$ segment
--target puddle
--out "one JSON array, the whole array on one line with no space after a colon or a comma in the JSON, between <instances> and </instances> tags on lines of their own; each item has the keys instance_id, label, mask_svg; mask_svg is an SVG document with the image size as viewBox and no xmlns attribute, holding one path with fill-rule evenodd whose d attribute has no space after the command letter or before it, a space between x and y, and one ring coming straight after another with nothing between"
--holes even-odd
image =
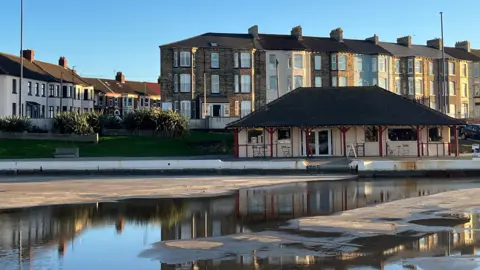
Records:
<instances>
[{"instance_id":1,"label":"puddle","mask_svg":"<svg viewBox=\"0 0 480 270\"><path fill-rule=\"evenodd\" d=\"M415 232L398 235L393 238L376 238L360 240L355 244L364 248L352 253L352 245L336 246L306 245L307 249L293 242L283 247L300 252L286 256L276 256L263 249L240 254L225 252L221 257L229 256L230 260L212 260L189 262L179 265L168 265L158 261L138 257L140 253L160 241L198 239L277 229L290 219L310 216L329 215L343 211L406 198L424 196L457 189L480 187L480 182L464 180L458 182L429 180L377 179L373 181L312 182L275 187L243 189L231 196L196 199L134 199L117 202L100 202L96 204L64 205L0 211L0 265L6 269L206 269L309 269L337 269L341 267L348 269L355 266L370 266L376 269L393 255L399 256L406 250L420 256L428 248L444 251L448 242L445 234L437 233L420 238ZM450 250L470 254L475 253L478 231L449 232ZM318 238L334 238L345 236L339 233L321 232L300 232L296 230L281 230L277 232L295 237ZM474 217L467 224L472 228L478 228L478 218ZM307 255L305 251L312 253L321 251L326 257ZM385 216L384 221L395 221ZM457 224L450 224L456 228L463 225Z\"/></svg>"}]
</instances>

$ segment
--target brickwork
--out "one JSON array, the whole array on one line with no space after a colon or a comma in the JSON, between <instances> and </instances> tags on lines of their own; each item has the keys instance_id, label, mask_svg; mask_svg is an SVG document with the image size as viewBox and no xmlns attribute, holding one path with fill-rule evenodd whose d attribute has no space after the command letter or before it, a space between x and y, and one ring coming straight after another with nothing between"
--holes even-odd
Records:
<instances>
[{"instance_id":1,"label":"brickwork","mask_svg":"<svg viewBox=\"0 0 480 270\"><path fill-rule=\"evenodd\" d=\"M315 77L321 77L322 79L322 87L330 87L331 85L330 80L331 74L330 55L329 53L321 52L315 52L311 54L311 75L312 73L311 80L311 85L315 87ZM321 56L321 69L316 71L315 66L315 56Z\"/></svg>"}]
</instances>

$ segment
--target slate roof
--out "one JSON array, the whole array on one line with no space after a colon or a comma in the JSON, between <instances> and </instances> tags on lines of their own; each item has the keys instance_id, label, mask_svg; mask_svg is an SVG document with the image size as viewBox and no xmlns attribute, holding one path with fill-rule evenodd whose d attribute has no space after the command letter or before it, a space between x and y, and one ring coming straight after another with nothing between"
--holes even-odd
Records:
<instances>
[{"instance_id":1,"label":"slate roof","mask_svg":"<svg viewBox=\"0 0 480 270\"><path fill-rule=\"evenodd\" d=\"M111 89L104 84L100 79L96 78L82 78L83 80L94 87L94 91L102 92L106 94L110 93L114 93Z\"/></svg>"},{"instance_id":2,"label":"slate roof","mask_svg":"<svg viewBox=\"0 0 480 270\"><path fill-rule=\"evenodd\" d=\"M21 57L3 53L0 53L0 74L11 75L11 76L20 77L21 64L20 63L20 58ZM56 82L55 78L54 78L45 72L33 63L25 59L24 58L23 64L24 62L24 78L42 81L51 82Z\"/></svg>"},{"instance_id":3,"label":"slate roof","mask_svg":"<svg viewBox=\"0 0 480 270\"><path fill-rule=\"evenodd\" d=\"M342 43L330 38L320 37L316 37L304 36L302 41L310 50L320 52L354 52L343 43Z\"/></svg>"},{"instance_id":4,"label":"slate roof","mask_svg":"<svg viewBox=\"0 0 480 270\"><path fill-rule=\"evenodd\" d=\"M68 83L72 83L80 85L90 85L84 81L78 74L71 69L67 67L66 69L62 66L50 63L35 60L33 63L45 72L49 74L55 78L59 81L62 81Z\"/></svg>"},{"instance_id":5,"label":"slate roof","mask_svg":"<svg viewBox=\"0 0 480 270\"><path fill-rule=\"evenodd\" d=\"M218 47L227 48L250 49L255 48L254 42L252 36L248 34L241 34L219 33L207 33L200 35L179 41L159 46L162 47L210 47L212 42L218 44Z\"/></svg>"},{"instance_id":6,"label":"slate roof","mask_svg":"<svg viewBox=\"0 0 480 270\"><path fill-rule=\"evenodd\" d=\"M392 55L400 57L415 57L417 56L430 58L435 59L442 59L442 54L441 50L439 50L429 47L422 45L417 45L413 44L409 47L395 43L387 42L379 42L379 45L392 54ZM455 58L447 53L445 54L445 58Z\"/></svg>"},{"instance_id":7,"label":"slate roof","mask_svg":"<svg viewBox=\"0 0 480 270\"><path fill-rule=\"evenodd\" d=\"M359 54L374 55L379 54L388 55L392 55L391 53L382 47L370 41L363 40L345 39L344 39L343 43L350 49L354 52Z\"/></svg>"},{"instance_id":8,"label":"slate roof","mask_svg":"<svg viewBox=\"0 0 480 270\"><path fill-rule=\"evenodd\" d=\"M310 88L299 88L281 97L241 119L230 124L226 128L245 127L290 127L294 126L313 127L325 126L376 125L401 126L408 125L462 125L462 122L396 94L376 86L366 86L364 87Z\"/></svg>"},{"instance_id":9,"label":"slate roof","mask_svg":"<svg viewBox=\"0 0 480 270\"><path fill-rule=\"evenodd\" d=\"M458 59L470 61L474 61L475 62L480 61L480 57L472 53L466 51L462 49L458 49L453 47L445 47L444 49L446 53Z\"/></svg>"},{"instance_id":10,"label":"slate roof","mask_svg":"<svg viewBox=\"0 0 480 270\"><path fill-rule=\"evenodd\" d=\"M158 84L145 82L131 81L126 81L126 83L135 93L140 94L144 94L146 91L147 95L149 95L153 96L156 95L160 95L160 85ZM158 85L158 87L155 86Z\"/></svg>"},{"instance_id":11,"label":"slate roof","mask_svg":"<svg viewBox=\"0 0 480 270\"><path fill-rule=\"evenodd\" d=\"M115 80L110 79L96 78L81 78L87 83L94 86L94 91L99 91L104 93L123 94L142 94L146 91L148 95L160 95L160 85L157 83L146 82L128 81L124 83L119 82Z\"/></svg>"},{"instance_id":12,"label":"slate roof","mask_svg":"<svg viewBox=\"0 0 480 270\"><path fill-rule=\"evenodd\" d=\"M476 49L472 49L471 52L473 54L478 57L480 57L480 50Z\"/></svg>"},{"instance_id":13,"label":"slate roof","mask_svg":"<svg viewBox=\"0 0 480 270\"><path fill-rule=\"evenodd\" d=\"M259 34L258 42L262 49L269 50L307 50L310 49L301 42L303 41L298 40L295 36L289 35L285 35L263 34ZM249 37L252 38L254 37Z\"/></svg>"}]
</instances>

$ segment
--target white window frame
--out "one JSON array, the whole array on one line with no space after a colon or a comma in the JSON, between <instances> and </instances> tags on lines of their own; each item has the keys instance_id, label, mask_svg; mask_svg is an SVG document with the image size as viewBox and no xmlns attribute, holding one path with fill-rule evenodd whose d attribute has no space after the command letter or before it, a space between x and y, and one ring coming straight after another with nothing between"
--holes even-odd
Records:
<instances>
[{"instance_id":1,"label":"white window frame","mask_svg":"<svg viewBox=\"0 0 480 270\"><path fill-rule=\"evenodd\" d=\"M322 87L322 77L320 76L316 76L314 79L314 83L315 87Z\"/></svg>"},{"instance_id":2,"label":"white window frame","mask_svg":"<svg viewBox=\"0 0 480 270\"><path fill-rule=\"evenodd\" d=\"M449 96L454 96L456 95L456 91L455 91L456 86L454 81L449 81L448 84L448 92Z\"/></svg>"},{"instance_id":3,"label":"white window frame","mask_svg":"<svg viewBox=\"0 0 480 270\"><path fill-rule=\"evenodd\" d=\"M239 55L238 53L234 53L233 57L234 59L233 58L234 62L234 68L239 68Z\"/></svg>"},{"instance_id":4,"label":"white window frame","mask_svg":"<svg viewBox=\"0 0 480 270\"><path fill-rule=\"evenodd\" d=\"M302 54L294 54L294 67L297 69L303 69L303 61L304 63L303 58L304 58Z\"/></svg>"},{"instance_id":5,"label":"white window frame","mask_svg":"<svg viewBox=\"0 0 480 270\"><path fill-rule=\"evenodd\" d=\"M240 100L239 102L238 100L234 102L234 116L240 116Z\"/></svg>"},{"instance_id":6,"label":"white window frame","mask_svg":"<svg viewBox=\"0 0 480 270\"><path fill-rule=\"evenodd\" d=\"M412 77L408 78L408 95L413 95L415 94L414 89L414 82Z\"/></svg>"},{"instance_id":7,"label":"white window frame","mask_svg":"<svg viewBox=\"0 0 480 270\"><path fill-rule=\"evenodd\" d=\"M189 74L180 74L180 85L179 89L181 93L186 93L191 92L191 75Z\"/></svg>"},{"instance_id":8,"label":"white window frame","mask_svg":"<svg viewBox=\"0 0 480 270\"><path fill-rule=\"evenodd\" d=\"M355 68L356 70L361 72L362 70L363 72L363 58L360 56L356 56L355 62L356 68Z\"/></svg>"},{"instance_id":9,"label":"white window frame","mask_svg":"<svg viewBox=\"0 0 480 270\"><path fill-rule=\"evenodd\" d=\"M277 77L275 76L269 76L268 87L269 90L276 91L277 89Z\"/></svg>"},{"instance_id":10,"label":"white window frame","mask_svg":"<svg viewBox=\"0 0 480 270\"><path fill-rule=\"evenodd\" d=\"M293 88L293 79L291 75L290 75L288 76L287 77L287 91L291 91Z\"/></svg>"},{"instance_id":11,"label":"white window frame","mask_svg":"<svg viewBox=\"0 0 480 270\"><path fill-rule=\"evenodd\" d=\"M377 78L373 78L372 81L372 85L374 86L378 86L378 83Z\"/></svg>"},{"instance_id":12,"label":"white window frame","mask_svg":"<svg viewBox=\"0 0 480 270\"><path fill-rule=\"evenodd\" d=\"M434 75L434 71L432 70L434 70L433 66L433 62L430 61L429 64L429 75Z\"/></svg>"},{"instance_id":13,"label":"white window frame","mask_svg":"<svg viewBox=\"0 0 480 270\"><path fill-rule=\"evenodd\" d=\"M240 112L240 116L243 117L251 113L251 101L241 101L240 106L241 110Z\"/></svg>"},{"instance_id":14,"label":"white window frame","mask_svg":"<svg viewBox=\"0 0 480 270\"><path fill-rule=\"evenodd\" d=\"M456 108L455 104L449 104L448 109L448 113L451 117L455 117L456 115Z\"/></svg>"},{"instance_id":15,"label":"white window frame","mask_svg":"<svg viewBox=\"0 0 480 270\"><path fill-rule=\"evenodd\" d=\"M346 87L347 85L347 78L344 76L339 76L338 79L338 86L341 87Z\"/></svg>"},{"instance_id":16,"label":"white window frame","mask_svg":"<svg viewBox=\"0 0 480 270\"><path fill-rule=\"evenodd\" d=\"M395 91L397 94L401 94L401 82L400 78L396 78L395 83Z\"/></svg>"},{"instance_id":17,"label":"white window frame","mask_svg":"<svg viewBox=\"0 0 480 270\"><path fill-rule=\"evenodd\" d=\"M305 78L301 75L295 75L294 78L294 82L295 84L294 89L296 89L302 87L303 87L303 78Z\"/></svg>"},{"instance_id":18,"label":"white window frame","mask_svg":"<svg viewBox=\"0 0 480 270\"><path fill-rule=\"evenodd\" d=\"M332 54L331 57L331 70L337 70L337 56L336 54Z\"/></svg>"},{"instance_id":19,"label":"white window frame","mask_svg":"<svg viewBox=\"0 0 480 270\"><path fill-rule=\"evenodd\" d=\"M241 93L250 93L251 91L251 76L249 75L241 75L240 80L240 89Z\"/></svg>"},{"instance_id":20,"label":"white window frame","mask_svg":"<svg viewBox=\"0 0 480 270\"><path fill-rule=\"evenodd\" d=\"M475 77L479 77L480 69L480 63L474 63L474 67L473 76Z\"/></svg>"},{"instance_id":21,"label":"white window frame","mask_svg":"<svg viewBox=\"0 0 480 270\"><path fill-rule=\"evenodd\" d=\"M359 79L355 82L355 86L363 86L363 79Z\"/></svg>"},{"instance_id":22,"label":"white window frame","mask_svg":"<svg viewBox=\"0 0 480 270\"><path fill-rule=\"evenodd\" d=\"M234 93L238 93L240 92L239 85L239 75L234 75Z\"/></svg>"},{"instance_id":23,"label":"white window frame","mask_svg":"<svg viewBox=\"0 0 480 270\"><path fill-rule=\"evenodd\" d=\"M347 57L345 55L341 55L339 56L338 57L338 70L345 71L347 68Z\"/></svg>"},{"instance_id":24,"label":"white window frame","mask_svg":"<svg viewBox=\"0 0 480 270\"><path fill-rule=\"evenodd\" d=\"M430 94L429 92L430 96L435 96L434 82L435 81L431 80L429 82Z\"/></svg>"},{"instance_id":25,"label":"white window frame","mask_svg":"<svg viewBox=\"0 0 480 270\"><path fill-rule=\"evenodd\" d=\"M462 75L463 77L467 77L468 69L467 65L466 63L462 63Z\"/></svg>"},{"instance_id":26,"label":"white window frame","mask_svg":"<svg viewBox=\"0 0 480 270\"><path fill-rule=\"evenodd\" d=\"M415 61L415 73L418 74L423 74L422 62L423 61L418 59L416 60Z\"/></svg>"},{"instance_id":27,"label":"white window frame","mask_svg":"<svg viewBox=\"0 0 480 270\"><path fill-rule=\"evenodd\" d=\"M379 62L378 71L381 72L385 72L386 70L386 59L383 57L379 57Z\"/></svg>"},{"instance_id":28,"label":"white window frame","mask_svg":"<svg viewBox=\"0 0 480 270\"><path fill-rule=\"evenodd\" d=\"M211 55L211 68L219 68L219 53L217 52L212 52Z\"/></svg>"},{"instance_id":29,"label":"white window frame","mask_svg":"<svg viewBox=\"0 0 480 270\"><path fill-rule=\"evenodd\" d=\"M190 67L191 63L191 52L187 51L181 51L180 54L180 67Z\"/></svg>"},{"instance_id":30,"label":"white window frame","mask_svg":"<svg viewBox=\"0 0 480 270\"><path fill-rule=\"evenodd\" d=\"M248 52L242 52L240 55L240 67L243 68L251 68L251 54Z\"/></svg>"},{"instance_id":31,"label":"white window frame","mask_svg":"<svg viewBox=\"0 0 480 270\"><path fill-rule=\"evenodd\" d=\"M173 65L174 67L178 67L178 61L179 63L178 58L178 52L176 51L174 51L173 58Z\"/></svg>"},{"instance_id":32,"label":"white window frame","mask_svg":"<svg viewBox=\"0 0 480 270\"><path fill-rule=\"evenodd\" d=\"M320 55L315 55L314 58L314 69L317 70L321 70L322 66L321 60L322 62L322 56Z\"/></svg>"},{"instance_id":33,"label":"white window frame","mask_svg":"<svg viewBox=\"0 0 480 270\"><path fill-rule=\"evenodd\" d=\"M409 74L413 74L414 70L414 60L412 59L408 59L407 68L407 73Z\"/></svg>"},{"instance_id":34,"label":"white window frame","mask_svg":"<svg viewBox=\"0 0 480 270\"><path fill-rule=\"evenodd\" d=\"M453 62L448 62L448 74L451 75L455 75L456 72L455 67L455 63Z\"/></svg>"},{"instance_id":35,"label":"white window frame","mask_svg":"<svg viewBox=\"0 0 480 270\"><path fill-rule=\"evenodd\" d=\"M220 88L219 84L220 82L220 78L218 74L212 74L211 77L211 93L214 94L219 94L220 92Z\"/></svg>"},{"instance_id":36,"label":"white window frame","mask_svg":"<svg viewBox=\"0 0 480 270\"><path fill-rule=\"evenodd\" d=\"M468 85L467 83L463 83L462 86L462 97L468 97Z\"/></svg>"},{"instance_id":37,"label":"white window frame","mask_svg":"<svg viewBox=\"0 0 480 270\"><path fill-rule=\"evenodd\" d=\"M225 117L229 117L230 113L230 104L226 103L228 104L223 104L222 108L223 110L223 116Z\"/></svg>"},{"instance_id":38,"label":"white window frame","mask_svg":"<svg viewBox=\"0 0 480 270\"><path fill-rule=\"evenodd\" d=\"M336 76L332 76L332 87L337 87L338 83L338 80Z\"/></svg>"},{"instance_id":39,"label":"white window frame","mask_svg":"<svg viewBox=\"0 0 480 270\"><path fill-rule=\"evenodd\" d=\"M423 94L423 80L421 79L416 79L415 82L415 94L418 95L419 95Z\"/></svg>"},{"instance_id":40,"label":"white window frame","mask_svg":"<svg viewBox=\"0 0 480 270\"><path fill-rule=\"evenodd\" d=\"M400 63L400 59L395 59L395 73L398 73L396 74L400 73L400 67L401 69Z\"/></svg>"},{"instance_id":41,"label":"white window frame","mask_svg":"<svg viewBox=\"0 0 480 270\"><path fill-rule=\"evenodd\" d=\"M372 72L377 72L378 68L378 62L376 57L375 57L373 58L372 59L372 69L371 67Z\"/></svg>"},{"instance_id":42,"label":"white window frame","mask_svg":"<svg viewBox=\"0 0 480 270\"><path fill-rule=\"evenodd\" d=\"M189 119L191 118L191 101L189 100L184 100L180 101L180 114L186 118Z\"/></svg>"},{"instance_id":43,"label":"white window frame","mask_svg":"<svg viewBox=\"0 0 480 270\"><path fill-rule=\"evenodd\" d=\"M269 54L268 57L269 69L275 70L276 68L276 55L274 54Z\"/></svg>"}]
</instances>

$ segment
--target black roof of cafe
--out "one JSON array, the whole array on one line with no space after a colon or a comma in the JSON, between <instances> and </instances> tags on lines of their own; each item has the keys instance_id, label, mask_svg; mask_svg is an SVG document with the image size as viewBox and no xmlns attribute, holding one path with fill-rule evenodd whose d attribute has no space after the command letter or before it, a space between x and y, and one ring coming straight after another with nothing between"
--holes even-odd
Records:
<instances>
[{"instance_id":1,"label":"black roof of cafe","mask_svg":"<svg viewBox=\"0 0 480 270\"><path fill-rule=\"evenodd\" d=\"M258 127L305 127L338 126L371 126L375 125L390 126L442 126L464 125L464 123L423 105L413 100L396 94L377 86L362 86L358 87L342 87L324 88L308 87L298 88L275 100L246 116L228 125L227 128Z\"/></svg>"}]
</instances>

